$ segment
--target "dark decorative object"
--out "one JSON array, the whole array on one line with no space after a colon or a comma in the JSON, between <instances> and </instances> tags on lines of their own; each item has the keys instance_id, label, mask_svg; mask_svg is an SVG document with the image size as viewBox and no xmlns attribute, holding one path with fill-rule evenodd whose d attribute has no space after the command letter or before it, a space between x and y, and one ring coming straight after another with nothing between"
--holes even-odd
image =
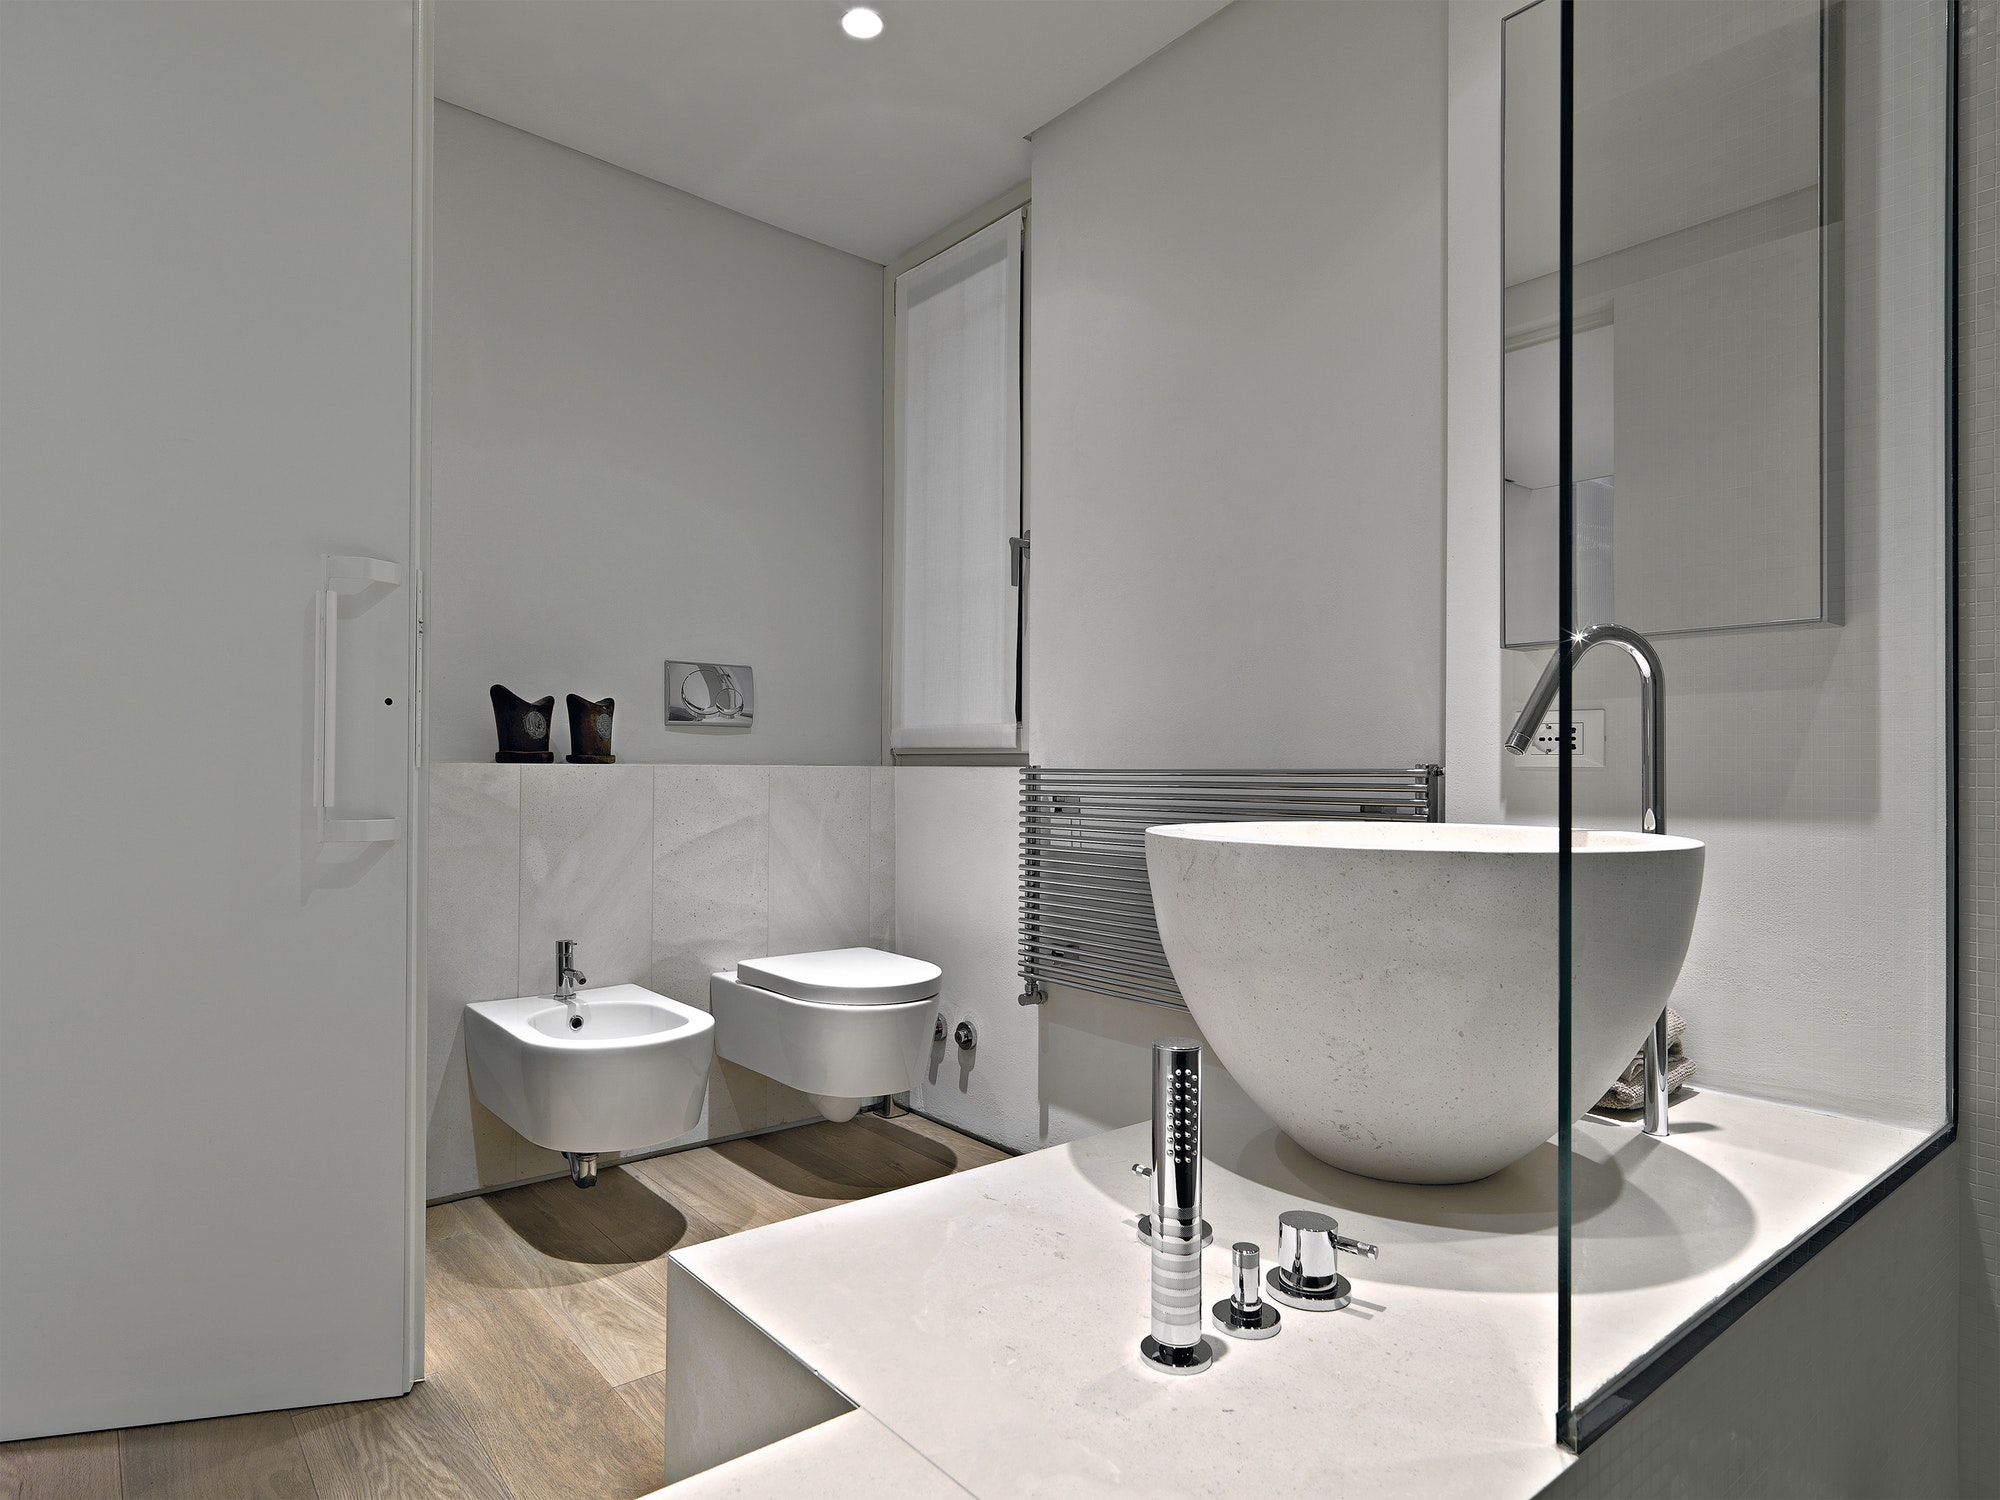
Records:
<instances>
[{"instance_id":1,"label":"dark decorative object","mask_svg":"<svg viewBox=\"0 0 2000 1500\"><path fill-rule=\"evenodd\" d=\"M617 760L611 749L615 700L609 697L598 702L591 702L571 693L566 698L570 726L572 753L565 758L571 763L612 764Z\"/></svg>"},{"instance_id":2,"label":"dark decorative object","mask_svg":"<svg viewBox=\"0 0 2000 1500\"><path fill-rule=\"evenodd\" d=\"M522 699L499 684L494 684L490 690L495 716L499 747L494 760L501 763L549 763L554 759L549 742L554 699L552 695L533 702Z\"/></svg>"}]
</instances>

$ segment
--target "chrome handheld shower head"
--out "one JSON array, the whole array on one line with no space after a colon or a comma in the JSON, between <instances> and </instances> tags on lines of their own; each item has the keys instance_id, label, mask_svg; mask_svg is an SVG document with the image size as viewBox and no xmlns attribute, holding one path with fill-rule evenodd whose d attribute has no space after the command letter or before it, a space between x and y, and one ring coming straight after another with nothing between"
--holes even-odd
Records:
<instances>
[{"instance_id":1,"label":"chrome handheld shower head","mask_svg":"<svg viewBox=\"0 0 2000 1500\"><path fill-rule=\"evenodd\" d=\"M1202 1217L1201 1104L1201 1042L1188 1038L1166 1038L1153 1046L1152 1227L1150 1251L1151 1331L1141 1344L1141 1355L1155 1367L1177 1374L1195 1374L1209 1367L1213 1355L1201 1332L1201 1257L1206 1238Z\"/></svg>"}]
</instances>

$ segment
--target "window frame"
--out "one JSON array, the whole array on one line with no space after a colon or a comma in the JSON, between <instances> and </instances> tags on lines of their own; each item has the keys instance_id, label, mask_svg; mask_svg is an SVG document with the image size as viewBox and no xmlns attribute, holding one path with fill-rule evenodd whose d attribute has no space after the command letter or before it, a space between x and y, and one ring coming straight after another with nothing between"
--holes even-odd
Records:
<instances>
[{"instance_id":1,"label":"window frame","mask_svg":"<svg viewBox=\"0 0 2000 1500\"><path fill-rule=\"evenodd\" d=\"M1028 585L1033 563L1025 548L1016 600L1016 743L1014 749L897 749L892 746L901 621L899 492L901 452L896 285L898 278L1016 212L1021 212L1020 360L1019 503L1018 536L1027 537L1030 524L1029 431L1030 295L1032 223L1030 183L1023 181L884 267L883 336L883 407L882 684L880 716L884 764L895 765L1017 766L1026 764L1029 702L1028 637Z\"/></svg>"}]
</instances>

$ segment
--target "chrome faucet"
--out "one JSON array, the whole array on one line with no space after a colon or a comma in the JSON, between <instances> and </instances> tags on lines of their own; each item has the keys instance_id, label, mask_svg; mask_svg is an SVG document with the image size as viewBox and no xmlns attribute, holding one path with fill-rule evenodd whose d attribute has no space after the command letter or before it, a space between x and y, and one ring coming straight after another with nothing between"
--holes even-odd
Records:
<instances>
[{"instance_id":1,"label":"chrome faucet","mask_svg":"<svg viewBox=\"0 0 2000 1500\"><path fill-rule=\"evenodd\" d=\"M558 953L558 974L557 985L553 998L568 1007L568 1021L571 1029L580 1029L584 1023L584 1017L575 995L576 987L587 984L587 977L574 968L575 941L571 940L559 940L557 945Z\"/></svg>"},{"instance_id":2,"label":"chrome faucet","mask_svg":"<svg viewBox=\"0 0 2000 1500\"><path fill-rule=\"evenodd\" d=\"M1595 646L1607 643L1620 647L1632 658L1640 679L1640 715L1642 832L1665 833L1665 697L1663 668L1656 649L1643 635L1625 626L1601 622L1573 635L1569 661L1576 662ZM1668 1024L1665 1010L1656 1019L1644 1045L1644 1131L1661 1138L1669 1135L1667 1089ZM1517 756L1526 751L1560 686L1565 653L1559 649L1550 658L1505 742L1506 751Z\"/></svg>"}]
</instances>

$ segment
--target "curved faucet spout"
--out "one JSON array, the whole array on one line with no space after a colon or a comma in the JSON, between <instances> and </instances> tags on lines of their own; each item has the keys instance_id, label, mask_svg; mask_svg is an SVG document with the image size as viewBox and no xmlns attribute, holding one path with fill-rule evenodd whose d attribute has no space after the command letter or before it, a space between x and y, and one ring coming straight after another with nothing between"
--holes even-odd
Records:
<instances>
[{"instance_id":1,"label":"curved faucet spout","mask_svg":"<svg viewBox=\"0 0 2000 1500\"><path fill-rule=\"evenodd\" d=\"M1575 634L1567 653L1559 649L1551 656L1504 744L1508 752L1518 756L1526 751L1558 691L1565 659L1578 662L1592 647L1607 643L1620 647L1632 658L1640 679L1640 714L1642 831L1662 834L1665 830L1665 696L1663 668L1657 651L1643 635L1623 625L1604 622Z\"/></svg>"},{"instance_id":2,"label":"curved faucet spout","mask_svg":"<svg viewBox=\"0 0 2000 1500\"><path fill-rule=\"evenodd\" d=\"M1656 649L1643 635L1627 627L1605 622L1574 634L1568 650L1558 649L1550 658L1504 744L1509 753L1520 755L1527 749L1558 691L1566 661L1572 664L1597 645L1607 643L1620 647L1632 658L1640 678L1642 831L1656 834L1665 832L1665 697L1663 668ZM1644 1042L1644 1132L1652 1137L1668 1136L1668 1021L1663 1010Z\"/></svg>"}]
</instances>

